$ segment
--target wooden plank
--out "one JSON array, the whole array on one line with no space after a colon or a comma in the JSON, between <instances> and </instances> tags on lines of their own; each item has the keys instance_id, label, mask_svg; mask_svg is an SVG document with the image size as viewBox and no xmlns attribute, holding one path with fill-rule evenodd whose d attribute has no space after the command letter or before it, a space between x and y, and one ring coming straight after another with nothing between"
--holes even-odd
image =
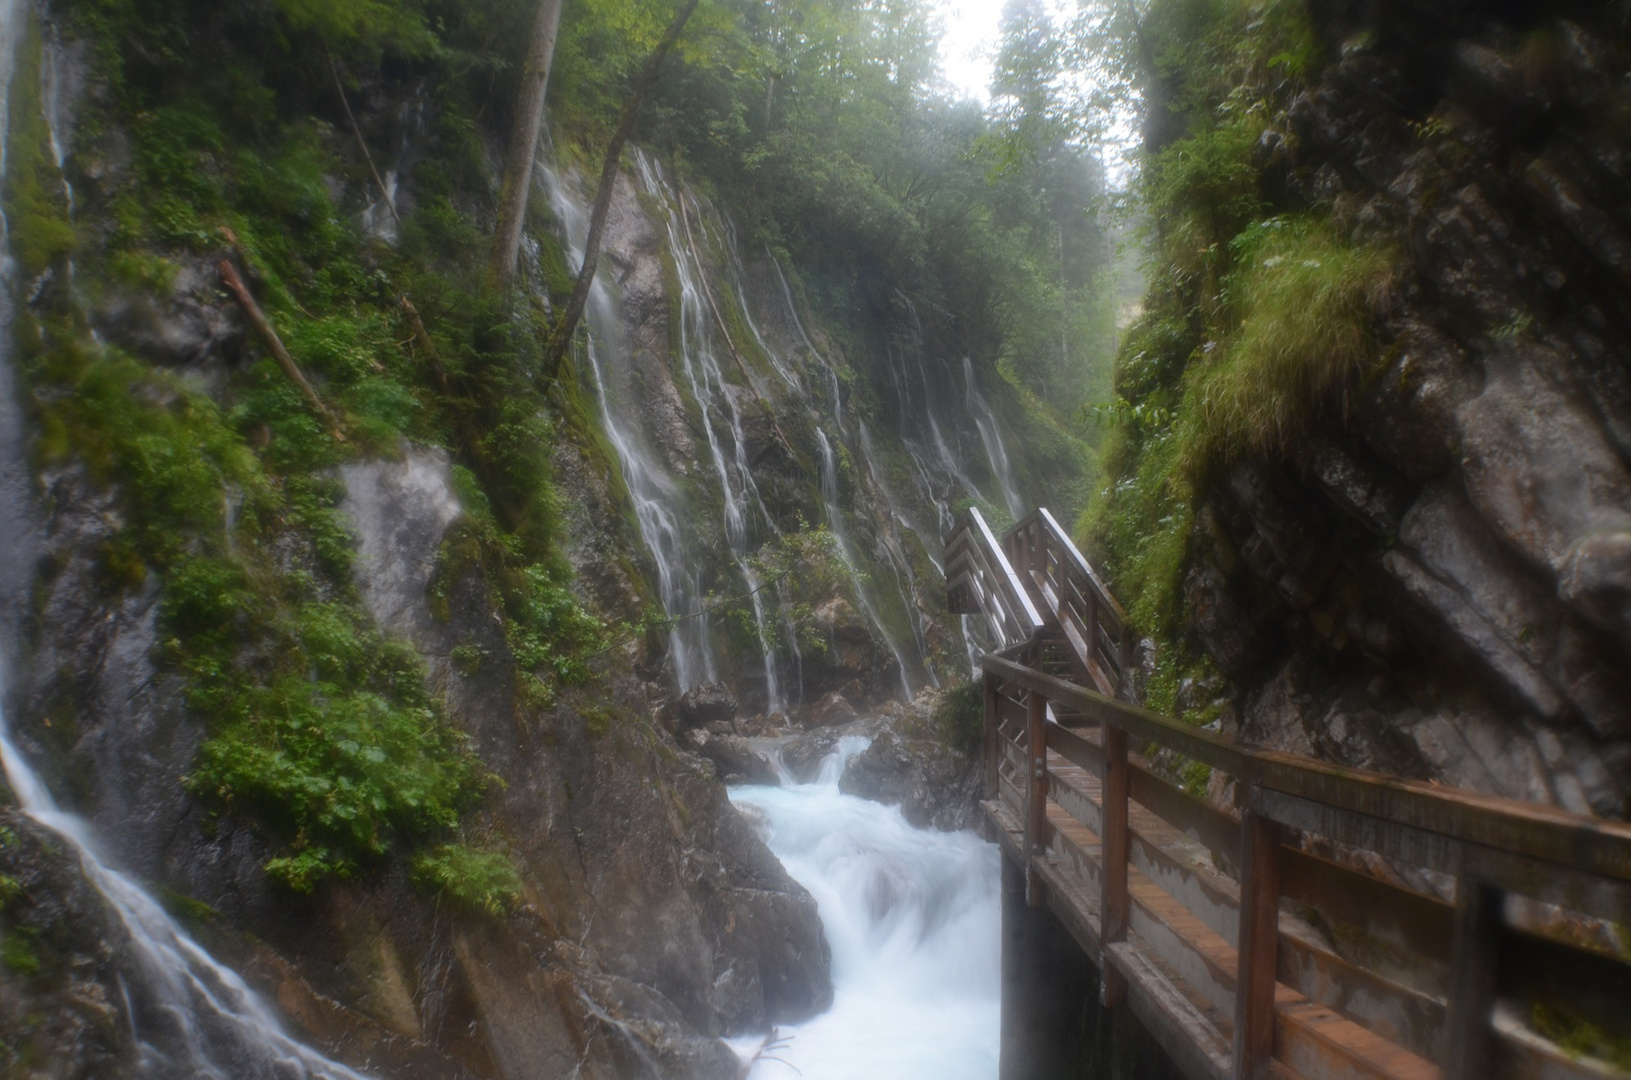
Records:
<instances>
[{"instance_id":1,"label":"wooden plank","mask_svg":"<svg viewBox=\"0 0 1631 1080\"><path fill-rule=\"evenodd\" d=\"M1499 889L1465 875L1458 880L1453 943L1448 1034L1447 1080L1481 1080L1490 1076L1492 1064L1492 1016L1497 984L1501 932L1504 919L1504 896Z\"/></svg>"},{"instance_id":2,"label":"wooden plank","mask_svg":"<svg viewBox=\"0 0 1631 1080\"><path fill-rule=\"evenodd\" d=\"M1128 924L1128 859L1129 833L1128 818L1129 770L1127 754L1127 732L1106 724L1101 734L1104 767L1101 810L1103 818L1103 877L1100 909L1102 913L1102 937L1107 944L1125 940ZM1121 1004L1125 994L1125 982L1120 976L1106 970L1100 1001L1108 1008Z\"/></svg>"},{"instance_id":3,"label":"wooden plank","mask_svg":"<svg viewBox=\"0 0 1631 1080\"><path fill-rule=\"evenodd\" d=\"M1450 904L1293 848L1282 851L1282 898L1311 910L1336 936L1343 938L1384 976L1427 994L1442 997L1447 993L1453 918Z\"/></svg>"},{"instance_id":4,"label":"wooden plank","mask_svg":"<svg viewBox=\"0 0 1631 1080\"><path fill-rule=\"evenodd\" d=\"M1553 864L1570 866L1591 874L1631 883L1631 824L1590 818L1551 807L1390 777L1383 774L1267 751L1251 752L1252 780L1258 786L1354 813Z\"/></svg>"},{"instance_id":5,"label":"wooden plank","mask_svg":"<svg viewBox=\"0 0 1631 1080\"><path fill-rule=\"evenodd\" d=\"M1209 732L1180 724L1066 681L1046 675L999 655L988 655L981 660L982 668L1029 689L1039 690L1053 700L1098 722L1125 729L1136 739L1157 743L1234 775L1241 775L1248 755L1233 743Z\"/></svg>"},{"instance_id":6,"label":"wooden plank","mask_svg":"<svg viewBox=\"0 0 1631 1080\"><path fill-rule=\"evenodd\" d=\"M1275 983L1278 964L1279 929L1280 827L1275 821L1248 809L1242 820L1239 973L1236 993L1233 1056L1235 1076L1240 1080L1265 1080L1274 1047Z\"/></svg>"},{"instance_id":7,"label":"wooden plank","mask_svg":"<svg viewBox=\"0 0 1631 1080\"><path fill-rule=\"evenodd\" d=\"M1391 950L1380 944L1374 948L1409 961L1411 944L1429 945L1437 934L1440 959L1424 961L1409 970L1424 969L1429 975L1414 982L1391 980L1334 954L1312 931L1290 916L1281 917L1278 981L1378 1031L1415 1053L1433 1057L1442 1051L1444 1007L1417 987L1422 986L1442 997L1450 924L1447 905L1285 847L1281 849L1283 894L1289 894L1288 881L1300 888L1303 899L1322 900L1334 915L1327 920L1347 946L1375 955L1363 940L1373 928L1393 934ZM1231 950L1238 939L1238 886L1217 872L1218 858L1206 847L1138 803L1138 784L1145 779L1166 789L1180 805L1189 804L1214 817L1217 828L1230 830L1230 844L1239 845L1239 823L1146 774L1133 760L1130 771L1135 805L1129 809L1130 867L1144 876L1193 914ZM1087 766L1051 765L1053 802L1094 831L1099 828L1098 747L1080 733L1049 729L1050 745L1071 744ZM1135 900L1130 928L1150 938L1154 932L1140 929L1137 887L1129 886ZM1350 908L1332 901L1351 893L1356 899ZM1391 929L1401 923L1408 925L1409 937ZM1233 993L1232 959L1228 993Z\"/></svg>"},{"instance_id":8,"label":"wooden plank","mask_svg":"<svg viewBox=\"0 0 1631 1080\"><path fill-rule=\"evenodd\" d=\"M1317 1077L1343 1077L1355 1080L1421 1080L1437 1076L1437 1069L1427 1060L1282 984L1275 988L1276 1055ZM1237 984L1237 952L1219 935L1195 917L1187 907L1137 871L1129 872L1130 912L1128 938L1169 973L1189 999L1223 1009L1232 1008ZM1074 823L1056 808L1049 817L1055 824L1055 871L1085 887L1072 894L1079 898L1089 896L1095 884L1102 884L1101 846L1093 833ZM1307 947L1282 933L1280 952Z\"/></svg>"},{"instance_id":9,"label":"wooden plank","mask_svg":"<svg viewBox=\"0 0 1631 1080\"><path fill-rule=\"evenodd\" d=\"M1118 972L1128 985L1128 999L1134 1011L1180 1069L1193 1080L1227 1080L1231 1076L1227 1044L1207 1020L1134 945L1128 942L1117 942L1106 948L1107 968Z\"/></svg>"},{"instance_id":10,"label":"wooden plank","mask_svg":"<svg viewBox=\"0 0 1631 1080\"><path fill-rule=\"evenodd\" d=\"M987 674L983 678L983 760L985 777L984 796L988 800L998 795L998 765L999 717L998 712L1000 680L996 676Z\"/></svg>"},{"instance_id":11,"label":"wooden plank","mask_svg":"<svg viewBox=\"0 0 1631 1080\"><path fill-rule=\"evenodd\" d=\"M1631 884L1557 862L1465 842L1435 831L1382 820L1376 817L1273 790L1256 789L1252 797L1260 810L1286 825L1321 835L1346 845L1414 866L1444 870L1458 868L1513 892L1618 923L1631 923ZM1569 856L1566 848L1557 853L1562 857Z\"/></svg>"},{"instance_id":12,"label":"wooden plank","mask_svg":"<svg viewBox=\"0 0 1631 1080\"><path fill-rule=\"evenodd\" d=\"M1048 748L1094 776L1102 776L1104 764L1103 752L1100 747L1080 733L1053 723L1047 729Z\"/></svg>"},{"instance_id":13,"label":"wooden plank","mask_svg":"<svg viewBox=\"0 0 1631 1080\"><path fill-rule=\"evenodd\" d=\"M1041 884L1029 868L1035 857L1042 855L1049 841L1047 814L1048 778L1046 764L1047 743L1046 726L1047 697L1033 689L1028 703L1027 798L1026 853L1026 901L1032 907L1042 906Z\"/></svg>"},{"instance_id":14,"label":"wooden plank","mask_svg":"<svg viewBox=\"0 0 1631 1080\"><path fill-rule=\"evenodd\" d=\"M1238 821L1226 814L1189 795L1156 774L1135 759L1131 774L1130 794L1134 801L1145 807L1206 848L1219 869L1226 873L1237 873L1240 837Z\"/></svg>"}]
</instances>

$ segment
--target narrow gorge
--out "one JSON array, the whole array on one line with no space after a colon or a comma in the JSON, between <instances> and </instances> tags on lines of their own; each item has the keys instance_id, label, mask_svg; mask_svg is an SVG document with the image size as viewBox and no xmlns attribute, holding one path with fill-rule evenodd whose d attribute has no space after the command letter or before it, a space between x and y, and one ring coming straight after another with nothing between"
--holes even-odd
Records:
<instances>
[{"instance_id":1,"label":"narrow gorge","mask_svg":"<svg viewBox=\"0 0 1631 1080\"><path fill-rule=\"evenodd\" d=\"M1225 1077L1273 1066L1288 1075L1466 1079L1456 993L1470 875L1301 827L1268 834L1288 884L1270 874L1266 1049L1224 1064L1246 981L1255 777L1114 729L1111 716L1155 717L1215 748L1541 808L1579 826L1571 852L1628 851L1631 335L1631 27L1624 3L1349 3L1344 0L694 0L0 0L0 209L0 1078L884 1080ZM1608 856L1595 911L1501 893L1482 1026L1499 1032L1502 1077L1627 1075L1631 869ZM1203 958L1161 969L1224 1048L1198 1066L1103 957L1157 940L1157 914L1194 893ZM1276 984L1404 1049L1311 1072ZM1344 924L1299 898L1313 867L1411 913L1443 941L1388 938L1386 911ZM1180 806L1172 850L1226 840L1163 878L1148 812ZM998 674L1033 665L1027 698Z\"/></svg>"}]
</instances>

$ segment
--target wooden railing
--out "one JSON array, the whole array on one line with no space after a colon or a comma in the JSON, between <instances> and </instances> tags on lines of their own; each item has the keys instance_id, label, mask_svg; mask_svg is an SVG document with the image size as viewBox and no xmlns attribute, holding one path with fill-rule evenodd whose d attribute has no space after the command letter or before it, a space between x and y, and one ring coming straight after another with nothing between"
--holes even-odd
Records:
<instances>
[{"instance_id":1,"label":"wooden railing","mask_svg":"<svg viewBox=\"0 0 1631 1080\"><path fill-rule=\"evenodd\" d=\"M1132 653L1125 613L1048 510L1042 507L1015 525L1003 538L1003 549L1018 579L1026 585L1041 612L1061 633L1096 689L1113 696Z\"/></svg>"},{"instance_id":2,"label":"wooden railing","mask_svg":"<svg viewBox=\"0 0 1631 1080\"><path fill-rule=\"evenodd\" d=\"M1043 631L1045 625L1028 591L1002 553L1002 549L978 510L969 507L959 523L959 529L946 548L945 570L951 611L959 613L984 615L1001 648L1029 642Z\"/></svg>"},{"instance_id":3,"label":"wooden railing","mask_svg":"<svg viewBox=\"0 0 1631 1080\"><path fill-rule=\"evenodd\" d=\"M1631 1034L1631 967L1621 958L1571 944L1585 926L1631 925L1631 826L1250 747L1145 711L1040 668L1039 661L1065 621L1087 613L1054 601L1074 559L1047 550L1065 537L1049 516L1029 518L1005 538L1028 561L1017 571L973 511L958 544L970 577L953 596L954 611L977 596L996 607L1012 598L1003 581L1028 578L1044 625L1032 635L984 658L987 817L1006 854L1024 868L1028 901L1051 908L1100 967L1104 1003L1131 1006L1187 1075L1198 1078L1282 1076L1477 1080L1625 1075L1571 1055L1537 1034L1500 990L1531 989L1550 997L1561 1015L1593 1016L1604 1031ZM1234 806L1225 811L1184 792L1134 751L1159 747L1233 778ZM1423 871L1453 887L1454 905L1368 871L1390 867ZM1024 618L1021 604L992 621L1006 627Z\"/></svg>"}]
</instances>

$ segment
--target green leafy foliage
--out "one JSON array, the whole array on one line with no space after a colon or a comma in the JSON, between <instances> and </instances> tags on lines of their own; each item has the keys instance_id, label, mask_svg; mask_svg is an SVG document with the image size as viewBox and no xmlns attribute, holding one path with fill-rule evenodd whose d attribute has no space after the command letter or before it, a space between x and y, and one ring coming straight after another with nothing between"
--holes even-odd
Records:
<instances>
[{"instance_id":1,"label":"green leafy foliage","mask_svg":"<svg viewBox=\"0 0 1631 1080\"><path fill-rule=\"evenodd\" d=\"M1116 70L1143 72L1150 148L1139 180L1151 252L1144 312L1124 336L1115 369L1116 401L1088 413L1108 434L1102 446L1104 482L1077 525L1085 543L1103 557L1114 586L1139 630L1176 645L1183 614L1180 586L1187 563L1196 500L1219 466L1243 456L1276 454L1341 404L1374 360L1369 311L1386 289L1393 257L1386 250L1356 247L1315 214L1277 212L1259 180L1267 148L1288 137L1285 108L1321 57L1304 7L1286 0L1154 0L1135 27L1114 20L1097 22L1098 49L1122 54ZM1173 656L1171 678L1187 661Z\"/></svg>"},{"instance_id":2,"label":"green leafy foliage","mask_svg":"<svg viewBox=\"0 0 1631 1080\"><path fill-rule=\"evenodd\" d=\"M1222 298L1232 325L1216 349L1191 362L1181 407L1182 466L1197 476L1209 462L1281 450L1336 404L1376 357L1369 312L1392 267L1388 251L1357 247L1337 237L1326 224L1304 218L1273 217L1253 223L1232 241L1235 267L1225 284Z\"/></svg>"},{"instance_id":3,"label":"green leafy foliage","mask_svg":"<svg viewBox=\"0 0 1631 1080\"><path fill-rule=\"evenodd\" d=\"M446 844L419 854L414 858L413 873L416 881L470 910L494 917L503 915L521 900L521 882L512 862L503 854L475 849L458 844Z\"/></svg>"},{"instance_id":4,"label":"green leafy foliage","mask_svg":"<svg viewBox=\"0 0 1631 1080\"><path fill-rule=\"evenodd\" d=\"M980 680L970 680L958 684L944 691L935 707L934 722L942 740L969 755L978 755L984 736L984 691Z\"/></svg>"},{"instance_id":5,"label":"green leafy foliage","mask_svg":"<svg viewBox=\"0 0 1631 1080\"><path fill-rule=\"evenodd\" d=\"M71 31L90 42L108 106L84 117L75 144L94 149L113 138L131 163L109 173L81 212L100 229L96 248L79 250L44 125L37 72L21 72L11 100L12 153L4 200L25 275L39 275L74 254L80 285L93 298L108 290L166 297L185 263L232 256L285 343L340 419L348 440L337 442L273 362L254 358L205 394L198 383L93 340L73 299L59 289L19 313L19 334L45 462L79 461L117 493L119 530L100 552L108 588L160 582L163 660L185 678L189 700L210 731L187 782L198 794L254 820L276 845L267 871L298 890L376 866L396 851L426 845L450 859L445 842L492 781L425 689L425 670L411 649L373 630L352 588L353 543L336 509L342 491L331 469L354 454L395 454L403 436L450 446L460 458L460 490L494 557L485 563L517 661L561 679L598 628L572 596L558 551L546 405L526 374L535 335L504 299L482 293L483 237L454 199L486 182L473 114L513 76L516 5L485 0L450 7L411 0L285 0L263 5L217 5L198 0L70 0L63 13ZM330 55L341 69L388 67L427 84L440 101L432 144L418 171L420 205L391 250L369 240L339 202L336 180L369 183L347 134L313 118L337 107ZM439 377L404 328L398 298L405 288L416 298L445 368ZM490 883L471 895L494 897L507 857L466 846L457 863Z\"/></svg>"}]
</instances>

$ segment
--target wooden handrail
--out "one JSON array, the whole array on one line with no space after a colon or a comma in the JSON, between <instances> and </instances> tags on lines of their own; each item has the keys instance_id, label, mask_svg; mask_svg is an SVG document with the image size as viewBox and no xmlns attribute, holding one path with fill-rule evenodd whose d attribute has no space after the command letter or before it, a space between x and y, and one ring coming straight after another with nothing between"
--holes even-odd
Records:
<instances>
[{"instance_id":1,"label":"wooden handrail","mask_svg":"<svg viewBox=\"0 0 1631 1080\"><path fill-rule=\"evenodd\" d=\"M1115 694L1130 657L1130 643L1124 611L1050 512L1042 508L1025 517L1004 535L1003 547L1021 583L1030 590L1042 615L1059 632L1092 684L1104 693Z\"/></svg>"},{"instance_id":2,"label":"wooden handrail","mask_svg":"<svg viewBox=\"0 0 1631 1080\"><path fill-rule=\"evenodd\" d=\"M1010 646L1030 641L1045 628L1045 624L1025 586L1006 557L1002 547L976 508L970 507L964 511L964 523L946 548L946 571L949 606L952 613L985 615L999 637L1001 646Z\"/></svg>"},{"instance_id":3,"label":"wooden handrail","mask_svg":"<svg viewBox=\"0 0 1631 1080\"><path fill-rule=\"evenodd\" d=\"M997 653L982 658L982 670L1046 696L1049 701L1235 776L1253 786L1380 822L1631 884L1631 824L1591 818L1550 807L1419 782L1244 745L1161 716L1028 667ZM1631 909L1603 916L1627 922ZM1270 811L1286 804L1267 801ZM1306 821L1284 821L1301 828Z\"/></svg>"},{"instance_id":4,"label":"wooden handrail","mask_svg":"<svg viewBox=\"0 0 1631 1080\"><path fill-rule=\"evenodd\" d=\"M1267 750L1181 723L1114 698L1131 640L1125 614L1049 512L1039 509L997 541L975 510L948 548L948 573L956 566L953 609L986 614L1004 647L983 657L987 814L1023 862L1028 900L1051 906L1100 964L1104 1004L1129 1003L1162 1039L1178 1039L1173 1058L1191 1075L1242 1080L1270 1075L1272 1054L1313 1080L1329 1075L1483 1078L1497 1061L1529 1060L1514 1076L1538 1069L1534 1039L1492 1025L1496 986L1494 953L1516 941L1526 957L1548 956L1571 972L1584 963L1570 932L1553 926L1520 933L1504 923L1508 892L1621 925L1631 924L1631 825ZM1337 918L1369 922L1352 897L1396 911L1424 954L1414 967L1370 969L1287 934L1281 897L1348 913ZM1448 876L1456 882L1454 907L1301 850L1309 836ZM1137 751L1159 747L1235 777L1239 821L1154 776ZM1288 977L1323 1002L1337 976L1359 996L1343 1000L1402 1042L1396 1046L1277 982ZM1192 973L1197 994L1225 1012L1210 1022L1158 975L1150 953ZM1239 887L1186 883L1195 874L1169 846L1197 842L1210 852L1206 872L1232 875ZM1062 637L1096 689L1058 674ZM1586 1076L1558 1051L1536 1075ZM1059 770L1097 778L1094 800L1062 778ZM1146 871L1179 890L1157 901ZM1075 840L1060 832L1071 818L1093 830ZM1192 909L1161 917L1181 893ZM1081 871L1072 879L1056 861L1063 857ZM1233 1059L1218 1034L1233 1029ZM1209 945L1183 935L1224 935ZM1615 985L1631 986L1631 973L1620 972ZM1625 966L1604 956L1590 963Z\"/></svg>"}]
</instances>

